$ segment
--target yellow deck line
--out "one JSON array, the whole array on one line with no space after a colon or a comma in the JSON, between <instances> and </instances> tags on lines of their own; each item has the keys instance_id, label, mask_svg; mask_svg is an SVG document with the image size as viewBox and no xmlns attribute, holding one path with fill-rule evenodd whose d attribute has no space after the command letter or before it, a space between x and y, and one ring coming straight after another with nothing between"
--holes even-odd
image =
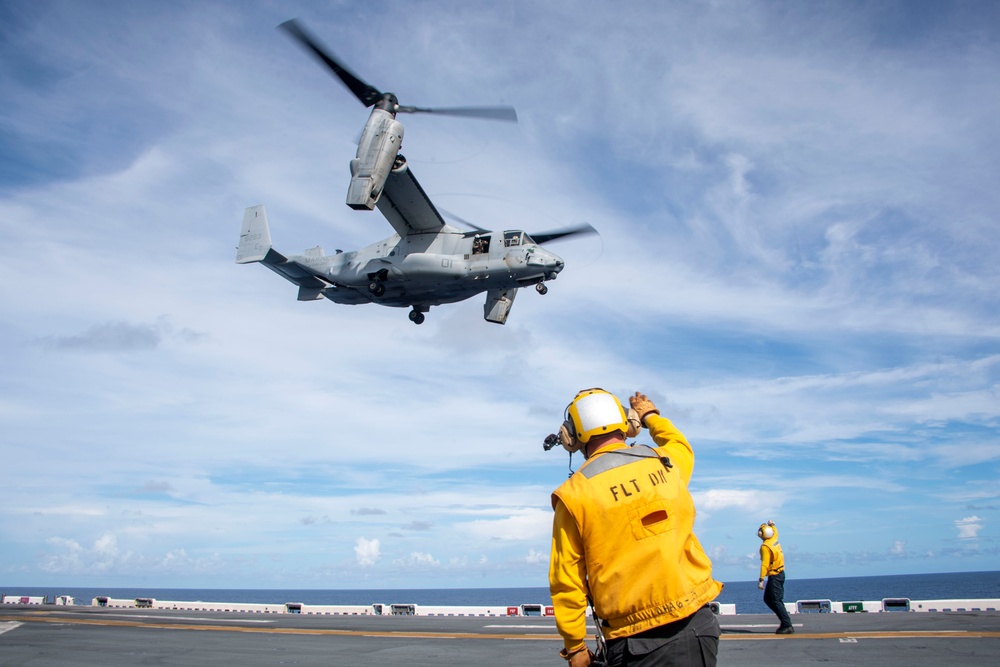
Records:
<instances>
[{"instance_id":1,"label":"yellow deck line","mask_svg":"<svg viewBox=\"0 0 1000 667\"><path fill-rule=\"evenodd\" d=\"M9 617L0 615L0 621L40 622L103 626L203 631L209 631L329 636L363 636L389 638L393 637L437 639L503 639L534 640L561 640L558 634L517 634L408 631L346 630L315 628L280 628L248 627L175 623L154 623L106 619L93 619L58 617L49 617L38 615L14 616Z\"/></svg>"},{"instance_id":2,"label":"yellow deck line","mask_svg":"<svg viewBox=\"0 0 1000 667\"><path fill-rule=\"evenodd\" d=\"M425 639L523 640L527 641L542 640L553 641L562 639L557 633L545 634L468 633L456 632L410 631L346 630L315 628L279 628L227 626L207 624L173 623L154 623L101 618L76 618L61 616L47 616L44 611L30 614L6 616L0 614L0 621L33 622L178 630L256 633L319 636L350 636L390 638ZM798 633L790 635L778 635L771 633L722 633L722 641L776 641L814 639L889 639L912 638L1000 638L1000 631L959 630L955 631L931 630L927 631L902 630L894 631L832 632L826 633Z\"/></svg>"}]
</instances>

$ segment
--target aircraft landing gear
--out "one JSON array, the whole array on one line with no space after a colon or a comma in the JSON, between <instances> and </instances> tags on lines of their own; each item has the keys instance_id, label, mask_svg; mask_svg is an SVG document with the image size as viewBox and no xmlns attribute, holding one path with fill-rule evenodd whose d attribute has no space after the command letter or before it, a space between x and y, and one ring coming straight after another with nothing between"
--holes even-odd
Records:
<instances>
[{"instance_id":1,"label":"aircraft landing gear","mask_svg":"<svg viewBox=\"0 0 1000 667\"><path fill-rule=\"evenodd\" d=\"M543 295L547 294L548 290L547 286L543 283L537 283L535 287L536 287L536 291L541 295Z\"/></svg>"},{"instance_id":2,"label":"aircraft landing gear","mask_svg":"<svg viewBox=\"0 0 1000 667\"><path fill-rule=\"evenodd\" d=\"M411 321L418 325L424 323L425 317L423 313L415 309L411 310L408 316Z\"/></svg>"},{"instance_id":3,"label":"aircraft landing gear","mask_svg":"<svg viewBox=\"0 0 1000 667\"><path fill-rule=\"evenodd\" d=\"M385 286L385 282L388 278L388 269L384 269L368 274L369 282L368 291L376 297L380 297L384 295L386 290Z\"/></svg>"}]
</instances>

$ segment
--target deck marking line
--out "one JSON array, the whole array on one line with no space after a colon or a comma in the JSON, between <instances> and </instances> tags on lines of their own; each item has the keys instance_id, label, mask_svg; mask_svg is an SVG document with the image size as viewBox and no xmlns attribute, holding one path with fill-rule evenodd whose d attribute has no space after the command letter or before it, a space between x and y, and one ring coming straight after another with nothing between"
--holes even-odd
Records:
<instances>
[{"instance_id":1,"label":"deck marking line","mask_svg":"<svg viewBox=\"0 0 1000 667\"><path fill-rule=\"evenodd\" d=\"M190 617L165 615L131 614L105 614L102 616L114 617L171 620L198 621L206 623L241 623L274 624L276 620L257 619L245 618L220 618ZM73 612L51 612L54 614L65 614Z\"/></svg>"},{"instance_id":2,"label":"deck marking line","mask_svg":"<svg viewBox=\"0 0 1000 667\"><path fill-rule=\"evenodd\" d=\"M745 640L751 641L768 640L824 639L894 639L917 638L961 638L1000 638L1000 631L974 631L924 630L920 631L908 630L899 631L843 632L821 633L797 633L788 635L764 634L731 634L723 633L720 639L732 641Z\"/></svg>"},{"instance_id":3,"label":"deck marking line","mask_svg":"<svg viewBox=\"0 0 1000 667\"><path fill-rule=\"evenodd\" d=\"M149 623L118 620L109 620L74 618L53 618L40 616L22 617L22 621L67 624L175 630L257 633L299 635L334 636L352 636L388 638L429 639L482 639L505 640L562 640L561 636L554 632L546 635L486 633L460 633L450 632L346 630L315 628L249 627L163 623ZM0 616L0 621L16 619Z\"/></svg>"},{"instance_id":4,"label":"deck marking line","mask_svg":"<svg viewBox=\"0 0 1000 667\"><path fill-rule=\"evenodd\" d=\"M0 634L3 634L18 627L23 624L19 622L11 621L0 623Z\"/></svg>"}]
</instances>

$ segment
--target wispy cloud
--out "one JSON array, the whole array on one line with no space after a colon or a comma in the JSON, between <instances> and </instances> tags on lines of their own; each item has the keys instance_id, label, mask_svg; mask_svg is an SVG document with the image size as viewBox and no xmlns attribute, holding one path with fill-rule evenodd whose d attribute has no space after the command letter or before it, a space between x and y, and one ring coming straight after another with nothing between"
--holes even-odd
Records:
<instances>
[{"instance_id":1,"label":"wispy cloud","mask_svg":"<svg viewBox=\"0 0 1000 667\"><path fill-rule=\"evenodd\" d=\"M154 575L167 585L523 585L545 586L551 523L550 493L568 474L565 452L541 450L575 390L597 384L623 396L641 388L694 444L698 533L722 578L752 578L759 522L774 518L795 576L993 568L990 542L1000 497L1000 296L1000 242L995 232L1000 50L989 29L1000 17L990 3L935 3L913 20L908 7L770 5L733 2L612 6L602 2L504 3L469 11L449 1L405 3L382 15L368 6L311 7L305 19L359 74L415 105L514 104L518 126L407 116L404 154L433 201L482 226L536 230L589 221L602 235L552 246L569 264L545 297L525 289L504 328L483 322L481 299L435 308L418 328L399 309L296 302L294 287L259 266L236 266L233 256L243 207L265 203L278 250L358 248L391 233L381 216L344 207L347 167L367 111L274 26L290 17L266 3L119 7L113 12L56 1L9 9L1 54L0 231L6 253L0 267L0 450L11 485L0 486L0 532L20 537L0 546L1 571L31 584L84 572L112 586Z\"/></svg>"}]
</instances>

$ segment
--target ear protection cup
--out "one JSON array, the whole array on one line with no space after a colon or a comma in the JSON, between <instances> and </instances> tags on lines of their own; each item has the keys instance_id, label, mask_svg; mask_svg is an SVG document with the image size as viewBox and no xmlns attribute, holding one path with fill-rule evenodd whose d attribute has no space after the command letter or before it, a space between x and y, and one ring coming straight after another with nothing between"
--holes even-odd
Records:
<instances>
[{"instance_id":1,"label":"ear protection cup","mask_svg":"<svg viewBox=\"0 0 1000 667\"><path fill-rule=\"evenodd\" d=\"M567 419L562 424L559 431L559 441L563 448L571 454L581 449L584 444L577 439L575 435L575 430L573 426L572 421Z\"/></svg>"},{"instance_id":2,"label":"ear protection cup","mask_svg":"<svg viewBox=\"0 0 1000 667\"><path fill-rule=\"evenodd\" d=\"M773 537L775 533L773 526L775 525L770 521L763 524L762 523L757 532L758 537L764 540L769 539Z\"/></svg>"}]
</instances>

